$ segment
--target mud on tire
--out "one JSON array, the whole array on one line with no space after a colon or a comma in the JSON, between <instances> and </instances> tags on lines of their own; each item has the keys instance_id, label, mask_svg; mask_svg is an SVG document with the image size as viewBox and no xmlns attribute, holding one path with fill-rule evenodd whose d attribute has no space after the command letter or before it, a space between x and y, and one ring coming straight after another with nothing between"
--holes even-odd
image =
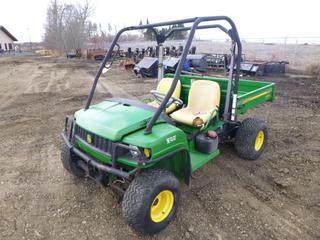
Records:
<instances>
[{"instance_id":1,"label":"mud on tire","mask_svg":"<svg viewBox=\"0 0 320 240\"><path fill-rule=\"evenodd\" d=\"M237 153L241 158L249 160L256 160L262 153L266 147L268 142L268 133L267 128L264 122L258 119L252 118L248 118L243 121L238 129L236 133L235 140L235 148Z\"/></svg>"},{"instance_id":2,"label":"mud on tire","mask_svg":"<svg viewBox=\"0 0 320 240\"><path fill-rule=\"evenodd\" d=\"M171 172L160 169L156 169L152 170L149 170L142 173L135 178L129 186L124 195L122 206L122 212L125 219L129 226L130 226L137 231L143 234L154 234L165 228L173 218L179 205L180 193L180 185L178 180ZM164 219L158 218L159 222L154 216L154 206L156 209L158 203L160 207L160 201L157 197L164 193L170 193L173 197L172 207Z\"/></svg>"}]
</instances>

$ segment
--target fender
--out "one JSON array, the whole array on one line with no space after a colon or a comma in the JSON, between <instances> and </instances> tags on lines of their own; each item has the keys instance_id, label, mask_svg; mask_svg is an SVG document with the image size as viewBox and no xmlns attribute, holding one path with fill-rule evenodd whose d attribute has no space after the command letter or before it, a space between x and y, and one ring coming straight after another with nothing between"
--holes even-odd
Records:
<instances>
[{"instance_id":1,"label":"fender","mask_svg":"<svg viewBox=\"0 0 320 240\"><path fill-rule=\"evenodd\" d=\"M187 148L183 147L175 150L156 159L151 162L155 163L152 168L165 168L171 171L177 176L180 178L183 178L185 184L189 186L191 182L191 175L192 171L191 166L191 160L190 156L189 151Z\"/></svg>"}]
</instances>

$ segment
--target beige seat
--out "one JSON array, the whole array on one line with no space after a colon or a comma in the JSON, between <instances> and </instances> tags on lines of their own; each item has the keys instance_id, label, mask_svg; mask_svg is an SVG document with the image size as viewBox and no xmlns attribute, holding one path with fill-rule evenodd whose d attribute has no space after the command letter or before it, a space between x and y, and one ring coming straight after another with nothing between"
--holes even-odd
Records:
<instances>
[{"instance_id":1,"label":"beige seat","mask_svg":"<svg viewBox=\"0 0 320 240\"><path fill-rule=\"evenodd\" d=\"M163 78L158 84L157 89L156 89L159 93L166 94L169 90L171 86L173 79L174 78ZM179 79L176 86L176 87L172 95L174 97L178 99L180 99L181 87L181 83ZM174 111L176 109L177 105L174 103L173 103L168 107L166 109L166 113L170 113ZM155 100L147 104L157 108L159 107L159 103Z\"/></svg>"},{"instance_id":2,"label":"beige seat","mask_svg":"<svg viewBox=\"0 0 320 240\"><path fill-rule=\"evenodd\" d=\"M220 87L218 83L212 81L200 80L195 80L191 86L189 93L188 104L186 107L175 112L170 115L175 121L186 124L187 125L199 127L207 122L208 120L216 115L220 102Z\"/></svg>"}]
</instances>

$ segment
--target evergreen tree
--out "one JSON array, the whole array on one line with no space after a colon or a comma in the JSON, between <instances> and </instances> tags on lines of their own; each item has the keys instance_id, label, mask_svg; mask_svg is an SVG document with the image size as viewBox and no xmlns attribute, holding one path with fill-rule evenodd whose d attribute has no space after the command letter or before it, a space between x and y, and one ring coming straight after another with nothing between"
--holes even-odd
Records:
<instances>
[{"instance_id":1,"label":"evergreen tree","mask_svg":"<svg viewBox=\"0 0 320 240\"><path fill-rule=\"evenodd\" d=\"M143 29L139 29L141 30L137 30L142 34L144 34L144 30ZM140 20L139 25L139 26L143 25L142 20Z\"/></svg>"},{"instance_id":2,"label":"evergreen tree","mask_svg":"<svg viewBox=\"0 0 320 240\"><path fill-rule=\"evenodd\" d=\"M153 31L151 29L147 29L144 33L144 36L145 40L155 40L155 37ZM148 19L147 17L146 24L150 24Z\"/></svg>"}]
</instances>

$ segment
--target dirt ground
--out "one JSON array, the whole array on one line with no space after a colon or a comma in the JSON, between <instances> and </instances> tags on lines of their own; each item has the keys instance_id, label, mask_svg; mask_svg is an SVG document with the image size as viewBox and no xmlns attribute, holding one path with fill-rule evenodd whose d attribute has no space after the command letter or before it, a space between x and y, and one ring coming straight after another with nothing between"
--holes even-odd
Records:
<instances>
[{"instance_id":1,"label":"dirt ground","mask_svg":"<svg viewBox=\"0 0 320 240\"><path fill-rule=\"evenodd\" d=\"M73 177L64 170L60 161L61 132L65 115L70 114L83 106L98 64L77 60L68 61L64 59L31 57L23 58L0 58L0 239L195 239L320 239L320 123L320 82L314 79L295 76L268 78L263 80L277 82L277 99L275 103L262 106L252 110L244 117L255 116L266 121L269 128L270 139L268 148L258 161L244 161L237 157L232 146L223 146L221 155L202 168L192 182L191 188L184 186L182 192L181 206L175 219L166 229L156 236L141 237L124 223L116 195L109 189L103 187L91 180L80 180ZM112 95L134 98L140 97L156 86L155 79L142 80L135 77L132 73L115 66L106 79L100 80L96 102Z\"/></svg>"}]
</instances>

